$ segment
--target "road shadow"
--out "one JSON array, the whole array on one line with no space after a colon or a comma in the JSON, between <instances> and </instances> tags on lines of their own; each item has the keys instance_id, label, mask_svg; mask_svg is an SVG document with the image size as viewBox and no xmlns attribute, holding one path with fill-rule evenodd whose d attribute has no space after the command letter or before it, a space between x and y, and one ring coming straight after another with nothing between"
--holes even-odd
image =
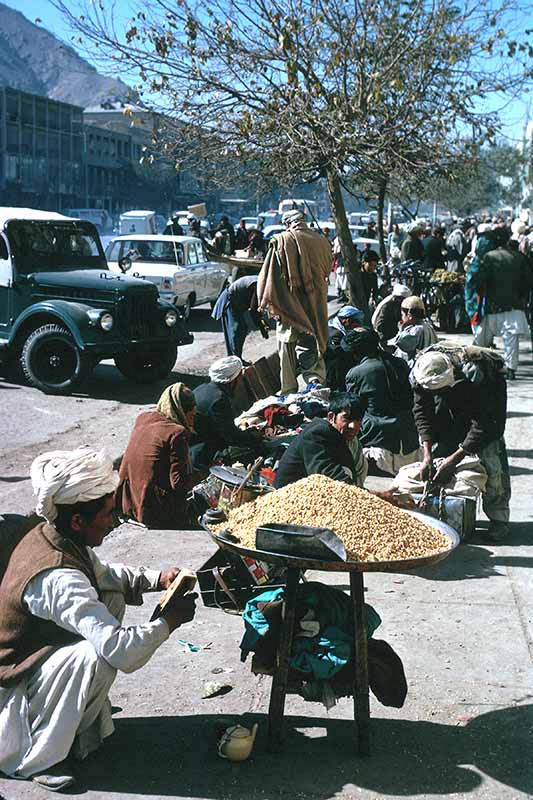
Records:
<instances>
[{"instance_id":1,"label":"road shadow","mask_svg":"<svg viewBox=\"0 0 533 800\"><path fill-rule=\"evenodd\" d=\"M354 723L349 720L287 716L285 750L279 754L270 754L266 743L267 720L266 715L248 715L240 721L245 725L259 722L259 731L252 758L247 762L233 764L219 758L216 749L217 734L224 724L232 724L237 720L206 713L192 716L143 717L115 720L116 732L103 748L77 769L82 786L96 793L125 794L235 800L246 798L305 797L330 798L351 790L353 794L365 790L384 796L418 796L465 795L481 786L487 776L528 796L533 792L533 773L528 756L533 730L533 705L525 705L500 709L466 720L454 720L451 724L376 717L371 722L371 757L362 759L354 754Z\"/></svg>"},{"instance_id":2,"label":"road shadow","mask_svg":"<svg viewBox=\"0 0 533 800\"><path fill-rule=\"evenodd\" d=\"M533 459L533 451L531 448L525 449L511 449L507 448L507 454L509 458L520 458Z\"/></svg>"}]
</instances>

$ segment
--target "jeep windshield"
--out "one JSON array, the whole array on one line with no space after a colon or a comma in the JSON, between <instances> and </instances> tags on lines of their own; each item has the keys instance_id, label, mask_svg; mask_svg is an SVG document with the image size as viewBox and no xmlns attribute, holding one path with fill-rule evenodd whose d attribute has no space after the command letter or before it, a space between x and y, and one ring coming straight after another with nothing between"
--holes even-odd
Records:
<instances>
[{"instance_id":1,"label":"jeep windshield","mask_svg":"<svg viewBox=\"0 0 533 800\"><path fill-rule=\"evenodd\" d=\"M18 274L29 274L34 272L91 269L108 269L99 238L94 226L86 222L13 220L8 222L6 229L11 251Z\"/></svg>"}]
</instances>

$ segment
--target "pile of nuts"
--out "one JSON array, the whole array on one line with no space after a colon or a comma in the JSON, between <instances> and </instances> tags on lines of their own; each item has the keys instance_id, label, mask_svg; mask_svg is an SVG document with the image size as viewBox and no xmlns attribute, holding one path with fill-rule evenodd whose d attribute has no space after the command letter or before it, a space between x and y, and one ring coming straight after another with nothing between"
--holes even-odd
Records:
<instances>
[{"instance_id":1,"label":"pile of nuts","mask_svg":"<svg viewBox=\"0 0 533 800\"><path fill-rule=\"evenodd\" d=\"M214 531L229 530L245 548L256 549L255 532L257 527L269 523L285 523L329 528L341 539L346 549L348 560L362 562L412 559L427 556L450 549L450 540L443 533L411 516L407 513L363 489L319 475L312 475L229 511L228 522L213 527Z\"/></svg>"}]
</instances>

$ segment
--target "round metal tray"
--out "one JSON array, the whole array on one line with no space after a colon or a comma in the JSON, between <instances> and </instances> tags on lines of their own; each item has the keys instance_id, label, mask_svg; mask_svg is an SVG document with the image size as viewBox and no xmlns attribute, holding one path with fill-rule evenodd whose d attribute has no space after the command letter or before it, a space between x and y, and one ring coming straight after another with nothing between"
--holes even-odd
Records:
<instances>
[{"instance_id":1,"label":"round metal tray","mask_svg":"<svg viewBox=\"0 0 533 800\"><path fill-rule=\"evenodd\" d=\"M219 546L235 553L269 563L277 564L287 567L295 567L303 570L340 571L348 572L352 571L367 572L398 572L436 563L447 558L460 542L459 534L446 523L415 511L404 509L412 516L428 525L437 529L447 537L450 544L449 548L427 556L412 559L366 562L319 560L286 555L242 547L241 545L231 542L207 528L206 529L213 539Z\"/></svg>"}]
</instances>

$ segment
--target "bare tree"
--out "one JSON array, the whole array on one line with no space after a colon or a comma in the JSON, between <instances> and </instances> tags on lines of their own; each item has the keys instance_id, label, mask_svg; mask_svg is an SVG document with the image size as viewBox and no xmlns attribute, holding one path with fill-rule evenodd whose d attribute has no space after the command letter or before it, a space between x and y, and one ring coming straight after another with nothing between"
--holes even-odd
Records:
<instances>
[{"instance_id":1,"label":"bare tree","mask_svg":"<svg viewBox=\"0 0 533 800\"><path fill-rule=\"evenodd\" d=\"M511 6L504 0L467 0L461 7L453 0L384 0L373 4L352 0L212 0L208 7L189 0L145 0L124 30L119 30L111 3L80 3L76 9L62 0L55 0L92 56L110 59L121 73L137 75L139 98L166 115L159 146L178 160L199 158L208 175L220 182L237 173L257 176L264 186L325 179L344 259L352 274L355 301L363 308L367 306L346 216L342 185L348 179L374 186L380 201L381 240L385 196L392 183L408 182L424 171L444 174L458 156L466 132L476 144L494 135L498 125L498 113L485 110L487 96L519 88L528 72L524 63L531 54L519 39L510 40L504 32Z\"/></svg>"}]
</instances>

